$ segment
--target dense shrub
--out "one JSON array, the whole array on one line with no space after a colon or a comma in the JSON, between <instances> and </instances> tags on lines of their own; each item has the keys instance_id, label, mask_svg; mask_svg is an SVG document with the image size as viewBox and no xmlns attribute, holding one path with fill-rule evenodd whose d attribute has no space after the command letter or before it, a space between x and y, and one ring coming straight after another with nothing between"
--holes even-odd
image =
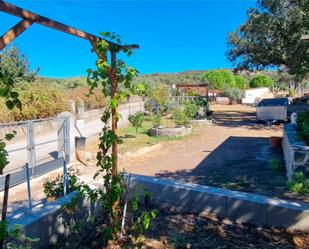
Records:
<instances>
[{"instance_id":1,"label":"dense shrub","mask_svg":"<svg viewBox=\"0 0 309 249\"><path fill-rule=\"evenodd\" d=\"M87 109L93 109L105 107L106 101L102 95L101 90L97 88L93 90L91 94L89 92L89 87L85 86L86 87L81 87L73 89L71 89L67 91L67 95L68 99L70 99L74 100L77 104L77 105L82 101L84 102L86 110Z\"/></svg>"},{"instance_id":2,"label":"dense shrub","mask_svg":"<svg viewBox=\"0 0 309 249\"><path fill-rule=\"evenodd\" d=\"M197 113L199 109L198 105L193 101L188 101L184 103L184 111L186 115L189 119L191 119L195 118Z\"/></svg>"},{"instance_id":3,"label":"dense shrub","mask_svg":"<svg viewBox=\"0 0 309 249\"><path fill-rule=\"evenodd\" d=\"M63 93L57 89L44 84L37 84L23 83L18 86L16 90L19 94L22 105L22 110L16 108L10 111L1 102L0 113L1 111L0 119L2 122L15 121L26 120L31 119L44 118L54 116L64 111L68 110L68 106Z\"/></svg>"},{"instance_id":4,"label":"dense shrub","mask_svg":"<svg viewBox=\"0 0 309 249\"><path fill-rule=\"evenodd\" d=\"M267 87L271 88L273 85L273 81L269 76L263 75L257 75L253 76L253 77L250 82L250 87L253 88L263 87Z\"/></svg>"},{"instance_id":5,"label":"dense shrub","mask_svg":"<svg viewBox=\"0 0 309 249\"><path fill-rule=\"evenodd\" d=\"M187 116L184 112L183 110L179 109L175 109L173 112L173 118L177 126L178 125L187 126L189 124L189 120Z\"/></svg>"},{"instance_id":6,"label":"dense shrub","mask_svg":"<svg viewBox=\"0 0 309 249\"><path fill-rule=\"evenodd\" d=\"M105 100L102 96L99 89L94 90L92 94L89 94L89 87L83 87L75 89L62 89L54 85L50 85L43 83L38 83L19 83L16 90L19 93L22 104L22 109L20 110L16 108L11 111L7 109L3 100L0 100L0 122L8 122L33 119L45 118L55 116L64 111L70 111L70 105L69 100L74 100L77 105L82 101L84 101L86 109L91 109L100 108L105 106Z\"/></svg>"},{"instance_id":7,"label":"dense shrub","mask_svg":"<svg viewBox=\"0 0 309 249\"><path fill-rule=\"evenodd\" d=\"M235 80L235 87L240 89L244 90L248 88L249 88L249 84L248 80L244 77L237 75L234 76Z\"/></svg>"},{"instance_id":8,"label":"dense shrub","mask_svg":"<svg viewBox=\"0 0 309 249\"><path fill-rule=\"evenodd\" d=\"M235 87L236 83L233 73L227 70L213 70L205 73L204 77L209 83L211 87L211 88L218 89L224 89L225 86Z\"/></svg>"},{"instance_id":9,"label":"dense shrub","mask_svg":"<svg viewBox=\"0 0 309 249\"><path fill-rule=\"evenodd\" d=\"M303 139L308 146L309 144L309 111L306 112L300 113L299 113L297 117L297 128L299 137Z\"/></svg>"}]
</instances>

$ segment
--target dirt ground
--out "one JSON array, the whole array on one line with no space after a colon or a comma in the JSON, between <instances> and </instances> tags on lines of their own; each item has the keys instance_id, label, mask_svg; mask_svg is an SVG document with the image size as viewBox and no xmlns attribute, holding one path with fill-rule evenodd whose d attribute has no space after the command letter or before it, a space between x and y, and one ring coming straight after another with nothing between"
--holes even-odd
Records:
<instances>
[{"instance_id":1,"label":"dirt ground","mask_svg":"<svg viewBox=\"0 0 309 249\"><path fill-rule=\"evenodd\" d=\"M214 125L196 128L193 135L189 138L181 141L174 141L162 144L161 149L133 158L122 158L119 165L127 172L139 174L163 177L175 179L181 181L187 181L205 185L220 187L266 195L271 197L290 198L309 201L308 196L303 197L299 197L287 191L282 150L271 148L268 138L271 136L282 136L282 125L274 125L268 126L264 124L257 124L255 117L255 108L238 105L212 105ZM274 170L270 168L269 163L270 159L279 159L282 165L282 170Z\"/></svg>"},{"instance_id":2,"label":"dirt ground","mask_svg":"<svg viewBox=\"0 0 309 249\"><path fill-rule=\"evenodd\" d=\"M139 245L131 241L129 237L125 237L122 241L106 248L113 249L174 249L212 249L216 248L225 249L271 249L275 248L280 249L309 249L309 239L308 234L295 231L287 231L282 229L268 228L263 228L237 223L227 219L220 219L213 215L208 215L200 216L189 214L181 214L168 211L160 210L158 216L152 221L149 229L144 236L141 236ZM57 245L49 249L64 249L73 248L84 249L88 248L95 249L103 248L104 240L99 228L104 226L104 222L98 222L95 229L90 229L87 233L83 232L72 235Z\"/></svg>"}]
</instances>

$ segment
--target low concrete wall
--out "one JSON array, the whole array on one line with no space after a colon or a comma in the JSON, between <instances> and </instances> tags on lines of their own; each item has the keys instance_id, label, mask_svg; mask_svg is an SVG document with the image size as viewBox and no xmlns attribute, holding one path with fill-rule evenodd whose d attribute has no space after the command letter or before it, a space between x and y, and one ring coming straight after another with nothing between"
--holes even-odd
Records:
<instances>
[{"instance_id":1,"label":"low concrete wall","mask_svg":"<svg viewBox=\"0 0 309 249\"><path fill-rule=\"evenodd\" d=\"M150 135L153 136L184 136L188 135L192 133L192 127L188 127L180 126L182 127L169 128L163 127L151 128L149 131Z\"/></svg>"},{"instance_id":2,"label":"low concrete wall","mask_svg":"<svg viewBox=\"0 0 309 249\"><path fill-rule=\"evenodd\" d=\"M58 199L54 202L50 203L43 203L34 207L32 211L28 213L18 213L10 215L8 218L11 227L15 224L19 224L23 226L25 231L26 236L34 238L40 238L39 242L35 244L34 248L46 248L50 245L55 244L70 233L70 225L81 220L87 230L92 226L87 220L90 217L97 217L100 209L98 204L92 204L87 200L80 201L77 208L74 212L67 211L62 207L66 204L71 202L76 193L73 192L62 198Z\"/></svg>"},{"instance_id":3,"label":"low concrete wall","mask_svg":"<svg viewBox=\"0 0 309 249\"><path fill-rule=\"evenodd\" d=\"M152 192L152 202L156 205L165 208L173 208L180 212L186 212L199 214L206 213L215 213L220 217L224 217L241 222L262 226L273 226L296 229L302 231L309 232L309 205L294 202L271 198L264 196L217 188L188 183L183 183L172 180L138 175L131 175L132 183L132 187L142 184L146 190Z\"/></svg>"},{"instance_id":4,"label":"low concrete wall","mask_svg":"<svg viewBox=\"0 0 309 249\"><path fill-rule=\"evenodd\" d=\"M286 168L287 176L288 179L291 180L294 174L295 170L299 167L303 167L304 172L309 171L309 146L306 146L306 145L303 140L299 140L297 134L296 126L293 124L286 124L284 125L283 134L283 141L282 145L283 149Z\"/></svg>"},{"instance_id":5,"label":"low concrete wall","mask_svg":"<svg viewBox=\"0 0 309 249\"><path fill-rule=\"evenodd\" d=\"M248 223L261 226L271 226L295 229L302 231L309 232L309 205L276 199L258 195L187 183L178 182L173 180L131 174L131 185L132 190L139 190L144 189L152 193L150 202L159 208L170 208L176 210L181 213L191 213L195 214L214 213L223 218L224 217L244 223ZM48 245L56 243L70 232L68 224L79 220L86 221L89 216L96 217L100 214L100 206L97 204L92 204L87 200L81 201L75 213L66 212L62 207L66 203L70 203L76 193L71 193L65 198L61 198L52 203L43 204L34 208L31 213L25 214L12 214L8 219L12 227L15 224L20 224L25 227L25 232L27 236L40 238L40 243L35 247L46 248ZM91 187L103 188L102 184L97 183ZM90 225L86 223L87 229L92 229Z\"/></svg>"},{"instance_id":6,"label":"low concrete wall","mask_svg":"<svg viewBox=\"0 0 309 249\"><path fill-rule=\"evenodd\" d=\"M212 119L193 119L195 120L190 120L190 123L193 125L201 126L208 125L213 125L213 123Z\"/></svg>"}]
</instances>

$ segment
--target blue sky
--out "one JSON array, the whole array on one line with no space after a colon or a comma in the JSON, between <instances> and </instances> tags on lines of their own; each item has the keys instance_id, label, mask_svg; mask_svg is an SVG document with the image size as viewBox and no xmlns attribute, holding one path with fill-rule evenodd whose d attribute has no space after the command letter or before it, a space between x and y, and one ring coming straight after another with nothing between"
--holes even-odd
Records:
<instances>
[{"instance_id":1,"label":"blue sky","mask_svg":"<svg viewBox=\"0 0 309 249\"><path fill-rule=\"evenodd\" d=\"M227 49L226 42L227 33L234 30L245 20L247 8L255 5L255 0L225 0L183 1L148 1L144 0L128 1L54 0L18 1L10 0L9 2L85 31L96 34L102 31L112 31L120 34L126 43L138 43L141 47L127 62L137 68L141 73L172 72L220 68L227 68L233 66L227 60L225 54ZM41 76L61 77L85 75L87 68L92 67L96 58L90 51L91 47L87 41L35 24L27 30L13 42L28 56L32 67L39 67ZM0 12L0 33L4 32L18 21L19 19Z\"/></svg>"}]
</instances>

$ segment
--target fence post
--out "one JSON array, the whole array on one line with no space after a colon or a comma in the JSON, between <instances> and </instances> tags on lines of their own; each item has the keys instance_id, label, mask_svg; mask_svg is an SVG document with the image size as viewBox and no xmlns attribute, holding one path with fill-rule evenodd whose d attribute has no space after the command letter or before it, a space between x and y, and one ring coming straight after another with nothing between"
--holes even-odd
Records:
<instances>
[{"instance_id":1,"label":"fence post","mask_svg":"<svg viewBox=\"0 0 309 249\"><path fill-rule=\"evenodd\" d=\"M58 123L58 158L59 158L63 157L63 152L68 163L75 158L75 144L73 126L73 115L69 112L64 112L58 115L59 118Z\"/></svg>"},{"instance_id":2,"label":"fence post","mask_svg":"<svg viewBox=\"0 0 309 249\"><path fill-rule=\"evenodd\" d=\"M7 212L7 208L9 192L10 184L10 174L7 174L5 177L5 183L4 194L2 208L2 221L4 221L6 220ZM3 249L4 245L4 239L0 240L0 249Z\"/></svg>"},{"instance_id":3,"label":"fence post","mask_svg":"<svg viewBox=\"0 0 309 249\"><path fill-rule=\"evenodd\" d=\"M64 197L66 197L67 191L68 175L67 168L66 157L64 154L63 169L63 191Z\"/></svg>"},{"instance_id":4,"label":"fence post","mask_svg":"<svg viewBox=\"0 0 309 249\"><path fill-rule=\"evenodd\" d=\"M27 132L27 144L28 158L28 162L31 169L32 175L34 175L34 171L36 159L35 150L35 146L34 129L34 125L32 120L29 120Z\"/></svg>"},{"instance_id":5,"label":"fence post","mask_svg":"<svg viewBox=\"0 0 309 249\"><path fill-rule=\"evenodd\" d=\"M32 198L31 194L30 181L29 166L27 162L25 165L26 174L27 182L28 201L29 203L29 210L32 211Z\"/></svg>"}]
</instances>

